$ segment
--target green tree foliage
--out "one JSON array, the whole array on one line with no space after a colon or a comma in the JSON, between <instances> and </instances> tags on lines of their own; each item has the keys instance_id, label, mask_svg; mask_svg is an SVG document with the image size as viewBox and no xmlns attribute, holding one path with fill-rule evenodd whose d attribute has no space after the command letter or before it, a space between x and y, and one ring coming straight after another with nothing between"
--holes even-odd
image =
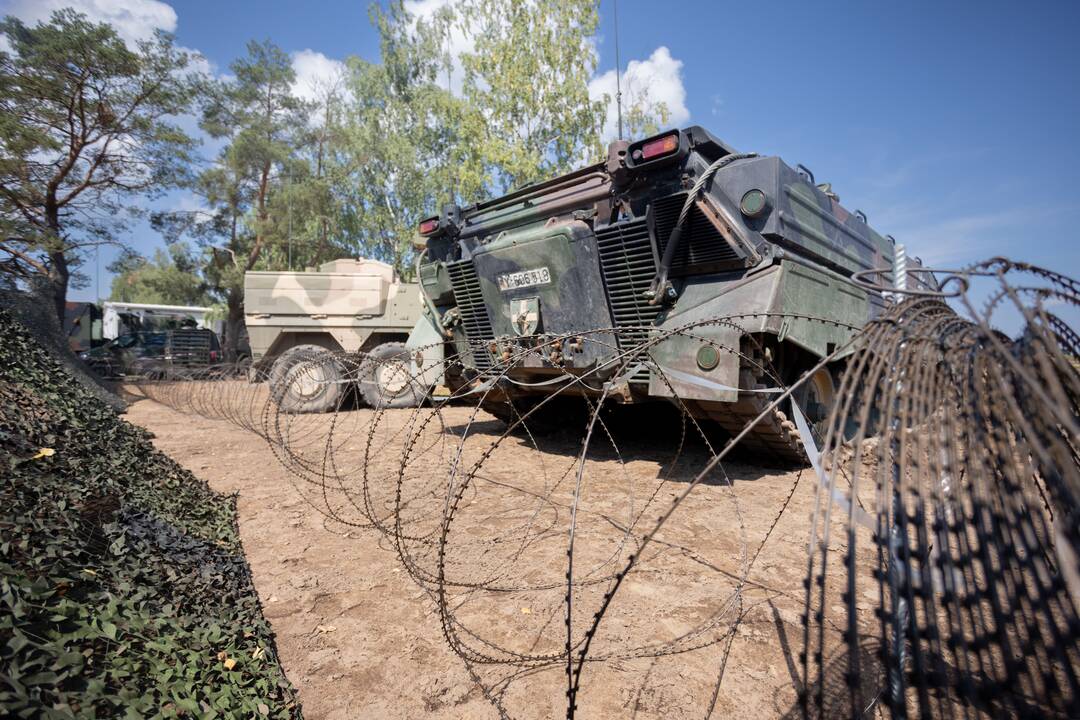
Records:
<instances>
[{"instance_id":1,"label":"green tree foliage","mask_svg":"<svg viewBox=\"0 0 1080 720\"><path fill-rule=\"evenodd\" d=\"M373 5L372 19L381 39L381 63L353 58L348 62L346 108L341 117L340 177L353 189L350 218L356 235L352 245L362 254L390 262L406 273L414 260L410 244L420 220L438 212L445 203L465 204L573 169L600 155L599 134L604 115L604 103L588 99L588 81L595 69L596 57L590 39L598 24L596 4L593 0L540 0L528 3L506 3L495 0L462 0L426 18L410 17L399 0L384 9ZM465 75L460 87L452 87L448 76L455 60L447 53L451 33L464 34L474 47L459 58Z\"/></svg>"},{"instance_id":2,"label":"green tree foliage","mask_svg":"<svg viewBox=\"0 0 1080 720\"><path fill-rule=\"evenodd\" d=\"M654 135L667 127L670 120L670 111L665 103L651 101L646 92L642 91L633 98L633 102L624 108L623 114L625 138L634 140Z\"/></svg>"},{"instance_id":3,"label":"green tree foliage","mask_svg":"<svg viewBox=\"0 0 1080 720\"><path fill-rule=\"evenodd\" d=\"M271 42L249 43L246 56L231 65L231 75L206 86L202 128L223 145L215 158L189 184L204 206L201 210L157 214L152 221L170 243L188 237L206 251L201 276L211 297L228 308L226 350L232 348L243 318L243 274L254 269L299 269L351 254L382 259L408 275L415 257L410 243L420 220L438 212L446 202L464 204L567 171L599 157L605 101L588 99L588 83L597 63L592 38L598 23L595 0L539 0L527 3L503 3L492 0L460 0L423 19L408 15L401 0L393 0L387 7L372 6L371 18L380 35L381 62L350 58L343 78L327 78L311 103L293 95L295 78L289 57ZM126 274L124 281L142 295L157 292L143 285L149 267L173 278L175 259L161 257ZM630 126L650 131L663 113L643 105L627 108ZM472 47L458 59L449 57L450 38L460 39L462 32ZM452 88L447 72L459 61L464 79Z\"/></svg>"},{"instance_id":4,"label":"green tree foliage","mask_svg":"<svg viewBox=\"0 0 1080 720\"><path fill-rule=\"evenodd\" d=\"M270 204L267 220L269 234L277 240L267 249L267 265L297 270L360 251L354 202L355 192L349 188L352 182L342 156L345 139L341 117L344 110L345 78L336 76L320 80L314 90L315 99L307 104L308 124L297 129L295 151L284 169L282 181L274 203Z\"/></svg>"},{"instance_id":5,"label":"green tree foliage","mask_svg":"<svg viewBox=\"0 0 1080 720\"><path fill-rule=\"evenodd\" d=\"M236 61L230 67L234 77L219 81L211 88L201 127L212 137L228 141L218 158L217 167L229 171L206 178L215 188L207 188L209 197L225 199L230 206L233 194L253 212L246 220L245 245L237 261L245 270L254 267L264 247L272 240L268 228L270 198L281 182L298 140L298 131L306 121L305 105L290 91L295 75L288 56L272 42L249 42L247 56Z\"/></svg>"},{"instance_id":6,"label":"green tree foliage","mask_svg":"<svg viewBox=\"0 0 1080 720\"><path fill-rule=\"evenodd\" d=\"M159 249L154 252L153 258L149 259L130 250L125 250L117 260L109 266L109 272L114 273L110 297L112 301L142 303L203 306L213 303L200 273L201 258L194 255L186 243L176 242L169 244L167 251Z\"/></svg>"},{"instance_id":7,"label":"green tree foliage","mask_svg":"<svg viewBox=\"0 0 1080 720\"><path fill-rule=\"evenodd\" d=\"M24 279L42 280L48 287L58 315L62 320L69 281L87 247L113 242L136 211L131 210L133 196L153 196L178 183L185 174L193 141L169 119L187 110L199 78L188 70L191 57L175 48L171 37L162 33L129 49L109 25L90 23L87 18L67 8L31 28L11 16L0 22L0 29L11 49L0 56L0 268Z\"/></svg>"},{"instance_id":8,"label":"green tree foliage","mask_svg":"<svg viewBox=\"0 0 1080 720\"><path fill-rule=\"evenodd\" d=\"M420 220L439 211L442 204L456 197L475 195L482 186L483 178L479 155L469 141L466 119L476 114L439 82L443 65L442 40L448 31L450 16L445 13L426 21L410 17L398 1L385 10L372 6L372 21L380 32L382 63L372 63L356 58L349 59L347 79L348 101L341 119L341 166L352 193L350 201L355 221L356 245L362 254L393 264L401 271L409 271L410 244Z\"/></svg>"},{"instance_id":9,"label":"green tree foliage","mask_svg":"<svg viewBox=\"0 0 1080 720\"><path fill-rule=\"evenodd\" d=\"M591 39L598 25L597 0L534 0L528 3L497 0L463 0L460 5L460 23L474 40L475 49L462 57L465 73L464 96L469 106L481 109L474 117L480 121L471 140L482 147L495 194L565 172L601 155L599 136L604 117L604 103L588 98L588 83L596 68L597 57Z\"/></svg>"},{"instance_id":10,"label":"green tree foliage","mask_svg":"<svg viewBox=\"0 0 1080 720\"><path fill-rule=\"evenodd\" d=\"M373 6L371 17L381 39L381 63L350 59L340 128L337 178L351 188L349 222L355 237L350 244L358 253L393 263L406 272L414 261L411 246L419 221L438 212L446 202L464 205L576 169L603 156L601 134L609 98L589 99L588 86L598 63L593 39L599 22L597 0L532 0L523 3L500 0L458 0L421 19L410 15L400 0L393 0L387 7ZM669 120L666 106L650 101L646 88L639 88L626 113L628 125L637 138L658 130ZM467 48L456 60L450 56L450 47ZM455 70L461 82L451 83L450 71Z\"/></svg>"},{"instance_id":11,"label":"green tree foliage","mask_svg":"<svg viewBox=\"0 0 1080 720\"><path fill-rule=\"evenodd\" d=\"M246 55L230 65L231 76L207 86L201 127L212 137L225 143L212 164L197 175L191 187L204 204L204 209L156 214L152 222L171 242L188 235L206 249L208 261L203 274L212 294L227 306L225 349L228 357L234 356L243 321L243 276L246 271L265 268L279 256L288 239L281 234L283 224L273 211L286 209L285 196L281 194L308 122L308 107L290 91L295 75L288 56L272 42L249 42Z\"/></svg>"}]
</instances>

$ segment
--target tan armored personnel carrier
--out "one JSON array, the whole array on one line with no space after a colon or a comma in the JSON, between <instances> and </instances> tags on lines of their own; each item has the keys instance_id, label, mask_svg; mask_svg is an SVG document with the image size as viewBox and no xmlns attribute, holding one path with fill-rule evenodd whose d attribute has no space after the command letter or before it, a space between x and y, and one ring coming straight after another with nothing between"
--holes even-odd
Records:
<instances>
[{"instance_id":1,"label":"tan armored personnel carrier","mask_svg":"<svg viewBox=\"0 0 1080 720\"><path fill-rule=\"evenodd\" d=\"M274 394L282 408L291 412L324 412L336 408L350 387L356 387L363 400L372 406L407 407L420 403L424 393L408 381L408 358L403 344L419 316L421 309L417 284L401 282L389 264L367 259L341 259L323 264L316 272L249 272L245 274L245 321L252 351L253 379L268 379L279 391ZM356 362L341 362L348 355L357 354Z\"/></svg>"}]
</instances>

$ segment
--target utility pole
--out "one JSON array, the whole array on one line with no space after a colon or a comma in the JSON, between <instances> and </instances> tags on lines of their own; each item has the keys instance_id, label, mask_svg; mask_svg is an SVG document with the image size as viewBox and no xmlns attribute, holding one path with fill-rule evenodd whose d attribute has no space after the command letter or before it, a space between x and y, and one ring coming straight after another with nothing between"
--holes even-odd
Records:
<instances>
[{"instance_id":1,"label":"utility pole","mask_svg":"<svg viewBox=\"0 0 1080 720\"><path fill-rule=\"evenodd\" d=\"M450 34L452 30L452 24L447 21L446 28L446 36L447 90L448 96L452 96L452 64L453 60L451 51ZM449 186L449 202L453 205L456 201L456 197L454 189L454 177L453 173L449 171L451 159L447 156L447 162Z\"/></svg>"},{"instance_id":2,"label":"utility pole","mask_svg":"<svg viewBox=\"0 0 1080 720\"><path fill-rule=\"evenodd\" d=\"M292 171L290 168L289 175L289 186L288 190L289 194L287 202L287 234L288 256L288 270L292 271L293 267L292 254L292 194L294 190L293 185L293 180Z\"/></svg>"},{"instance_id":3,"label":"utility pole","mask_svg":"<svg viewBox=\"0 0 1080 720\"><path fill-rule=\"evenodd\" d=\"M617 0L613 0L614 24L616 65L616 76L617 92L616 97L618 125L618 140L623 139L622 93L621 92L621 67L619 47L619 34L618 25Z\"/></svg>"}]
</instances>

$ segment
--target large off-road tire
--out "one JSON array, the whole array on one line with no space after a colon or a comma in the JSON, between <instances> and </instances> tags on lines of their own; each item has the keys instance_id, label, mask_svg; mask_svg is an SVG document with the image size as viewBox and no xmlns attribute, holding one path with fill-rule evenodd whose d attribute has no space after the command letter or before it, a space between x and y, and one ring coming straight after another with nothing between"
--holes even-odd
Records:
<instances>
[{"instance_id":1,"label":"large off-road tire","mask_svg":"<svg viewBox=\"0 0 1080 720\"><path fill-rule=\"evenodd\" d=\"M275 402L282 411L288 413L320 413L336 410L345 392L345 372L332 353L316 345L300 345L287 350L273 363L269 375L271 393Z\"/></svg>"},{"instance_id":2,"label":"large off-road tire","mask_svg":"<svg viewBox=\"0 0 1080 720\"><path fill-rule=\"evenodd\" d=\"M368 353L359 371L359 387L361 396L366 403L373 408L390 408L394 409L418 407L423 401L427 392L412 375L409 354L402 342L388 342L377 346Z\"/></svg>"}]
</instances>

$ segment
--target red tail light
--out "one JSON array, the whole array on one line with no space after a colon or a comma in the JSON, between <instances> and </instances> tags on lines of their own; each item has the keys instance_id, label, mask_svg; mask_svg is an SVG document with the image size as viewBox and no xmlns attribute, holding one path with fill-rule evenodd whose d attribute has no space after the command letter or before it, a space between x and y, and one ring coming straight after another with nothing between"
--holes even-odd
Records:
<instances>
[{"instance_id":1,"label":"red tail light","mask_svg":"<svg viewBox=\"0 0 1080 720\"><path fill-rule=\"evenodd\" d=\"M209 358L211 362L216 362L218 358L218 352L212 349L209 353Z\"/></svg>"},{"instance_id":2,"label":"red tail light","mask_svg":"<svg viewBox=\"0 0 1080 720\"><path fill-rule=\"evenodd\" d=\"M673 153L679 149L679 136L677 133L668 135L652 141L648 142L641 146L641 159L645 161Z\"/></svg>"},{"instance_id":3,"label":"red tail light","mask_svg":"<svg viewBox=\"0 0 1080 720\"><path fill-rule=\"evenodd\" d=\"M431 235L439 228L439 219L436 217L427 219L421 222L419 226L419 233L422 235Z\"/></svg>"}]
</instances>

